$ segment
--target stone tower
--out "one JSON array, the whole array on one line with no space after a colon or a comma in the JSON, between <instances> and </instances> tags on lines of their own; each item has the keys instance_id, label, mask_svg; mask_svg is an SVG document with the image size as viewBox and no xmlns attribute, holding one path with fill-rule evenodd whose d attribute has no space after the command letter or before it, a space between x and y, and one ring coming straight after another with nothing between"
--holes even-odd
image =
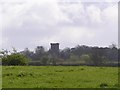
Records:
<instances>
[{"instance_id":1,"label":"stone tower","mask_svg":"<svg viewBox=\"0 0 120 90\"><path fill-rule=\"evenodd\" d=\"M59 43L50 43L51 45L51 53L54 55L58 56L59 54Z\"/></svg>"}]
</instances>

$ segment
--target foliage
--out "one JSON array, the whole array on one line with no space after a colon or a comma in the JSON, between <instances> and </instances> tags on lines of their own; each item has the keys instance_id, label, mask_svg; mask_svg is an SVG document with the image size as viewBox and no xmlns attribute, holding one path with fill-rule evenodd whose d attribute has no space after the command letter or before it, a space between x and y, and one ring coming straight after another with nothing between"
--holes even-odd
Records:
<instances>
[{"instance_id":1,"label":"foliage","mask_svg":"<svg viewBox=\"0 0 120 90\"><path fill-rule=\"evenodd\" d=\"M13 53L17 53L25 55L26 57L32 60L30 64L31 66L33 62L35 66L36 65L57 65L58 63L70 65L83 65L81 64L88 65L92 65L99 66L103 65L106 66L104 65L111 66L117 66L119 55L118 51L119 49L115 46L117 45L112 44L112 46L108 47L92 47L84 45L79 45L75 47L71 48L66 48L58 51L60 52L56 53L51 52L51 49L47 51L43 46L37 46L34 51L31 51L27 48L25 48L25 50L20 52L16 52L18 51L14 48L13 49ZM6 57L8 55L12 53L6 50L2 50L0 53L3 54L2 57ZM35 63L38 62L37 64Z\"/></svg>"},{"instance_id":2,"label":"foliage","mask_svg":"<svg viewBox=\"0 0 120 90\"><path fill-rule=\"evenodd\" d=\"M79 57L76 55L72 54L71 56L70 54L70 59L71 61L75 61L79 60Z\"/></svg>"},{"instance_id":3,"label":"foliage","mask_svg":"<svg viewBox=\"0 0 120 90\"><path fill-rule=\"evenodd\" d=\"M87 64L91 64L92 62L90 56L91 55L85 54L84 54L80 56L80 60L85 62Z\"/></svg>"},{"instance_id":4,"label":"foliage","mask_svg":"<svg viewBox=\"0 0 120 90\"><path fill-rule=\"evenodd\" d=\"M45 56L43 57L42 58L41 62L43 65L47 65L49 58Z\"/></svg>"},{"instance_id":5,"label":"foliage","mask_svg":"<svg viewBox=\"0 0 120 90\"><path fill-rule=\"evenodd\" d=\"M28 65L29 59L24 56L24 55L18 53L14 53L10 55L6 55L8 56L2 58L2 64L5 65Z\"/></svg>"}]
</instances>

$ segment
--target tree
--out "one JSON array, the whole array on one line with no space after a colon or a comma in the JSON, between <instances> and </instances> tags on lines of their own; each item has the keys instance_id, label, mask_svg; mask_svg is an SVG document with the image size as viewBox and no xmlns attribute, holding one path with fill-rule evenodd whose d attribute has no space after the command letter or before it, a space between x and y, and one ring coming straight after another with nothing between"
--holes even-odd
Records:
<instances>
[{"instance_id":1,"label":"tree","mask_svg":"<svg viewBox=\"0 0 120 90\"><path fill-rule=\"evenodd\" d=\"M23 51L20 53L26 56L26 57L31 58L33 57L34 53L27 48L25 48L24 51Z\"/></svg>"},{"instance_id":2,"label":"tree","mask_svg":"<svg viewBox=\"0 0 120 90\"><path fill-rule=\"evenodd\" d=\"M70 57L70 52L71 54L70 50L71 52L70 48L67 48L63 49L60 53L60 57L63 59L69 59Z\"/></svg>"},{"instance_id":3,"label":"tree","mask_svg":"<svg viewBox=\"0 0 120 90\"><path fill-rule=\"evenodd\" d=\"M0 56L3 57L7 56L9 51L7 50L2 49L0 52Z\"/></svg>"},{"instance_id":4,"label":"tree","mask_svg":"<svg viewBox=\"0 0 120 90\"><path fill-rule=\"evenodd\" d=\"M47 65L47 63L49 59L47 56L43 56L41 60L41 62L43 65Z\"/></svg>"},{"instance_id":5,"label":"tree","mask_svg":"<svg viewBox=\"0 0 120 90\"><path fill-rule=\"evenodd\" d=\"M111 43L113 44L109 45L109 48L112 48L110 49L115 48L116 50L117 46L115 43Z\"/></svg>"},{"instance_id":6,"label":"tree","mask_svg":"<svg viewBox=\"0 0 120 90\"><path fill-rule=\"evenodd\" d=\"M23 55L18 53L14 53L10 55L6 55L8 56L2 58L2 65L16 65L14 66L19 65L28 65L29 59Z\"/></svg>"},{"instance_id":7,"label":"tree","mask_svg":"<svg viewBox=\"0 0 120 90\"><path fill-rule=\"evenodd\" d=\"M74 61L79 61L79 57L77 55L71 54L70 57L70 61L76 62Z\"/></svg>"},{"instance_id":8,"label":"tree","mask_svg":"<svg viewBox=\"0 0 120 90\"><path fill-rule=\"evenodd\" d=\"M86 54L84 54L80 56L80 60L85 62L86 65L87 63L87 65L92 63L90 57L90 55Z\"/></svg>"},{"instance_id":9,"label":"tree","mask_svg":"<svg viewBox=\"0 0 120 90\"><path fill-rule=\"evenodd\" d=\"M34 58L33 56L34 60L41 60L41 59L45 54L45 50L43 46L37 46L35 49Z\"/></svg>"},{"instance_id":10,"label":"tree","mask_svg":"<svg viewBox=\"0 0 120 90\"><path fill-rule=\"evenodd\" d=\"M13 53L17 53L17 51L15 47L12 47L13 51Z\"/></svg>"},{"instance_id":11,"label":"tree","mask_svg":"<svg viewBox=\"0 0 120 90\"><path fill-rule=\"evenodd\" d=\"M94 65L98 65L97 66L102 64L104 59L104 53L102 48L94 47L93 46L92 51L90 55L92 61Z\"/></svg>"},{"instance_id":12,"label":"tree","mask_svg":"<svg viewBox=\"0 0 120 90\"><path fill-rule=\"evenodd\" d=\"M43 46L37 46L36 50L35 48L35 53L38 54L44 54L45 50Z\"/></svg>"}]
</instances>

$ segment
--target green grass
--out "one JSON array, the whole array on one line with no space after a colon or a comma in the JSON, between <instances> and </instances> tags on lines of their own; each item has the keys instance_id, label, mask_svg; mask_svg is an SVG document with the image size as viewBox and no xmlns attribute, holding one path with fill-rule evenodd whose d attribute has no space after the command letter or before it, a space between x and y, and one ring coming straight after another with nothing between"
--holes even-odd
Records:
<instances>
[{"instance_id":1,"label":"green grass","mask_svg":"<svg viewBox=\"0 0 120 90\"><path fill-rule=\"evenodd\" d=\"M116 67L99 67L81 66L3 66L2 69L3 71L2 76L3 82L2 87L5 88L113 88L118 86L118 68Z\"/></svg>"}]
</instances>

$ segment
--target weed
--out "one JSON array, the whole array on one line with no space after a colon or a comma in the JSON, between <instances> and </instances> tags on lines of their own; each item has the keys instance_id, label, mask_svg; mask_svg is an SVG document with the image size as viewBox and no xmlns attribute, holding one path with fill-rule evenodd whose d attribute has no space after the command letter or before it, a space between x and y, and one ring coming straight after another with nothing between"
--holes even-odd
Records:
<instances>
[{"instance_id":1,"label":"weed","mask_svg":"<svg viewBox=\"0 0 120 90\"><path fill-rule=\"evenodd\" d=\"M51 81L46 81L46 83L54 83Z\"/></svg>"},{"instance_id":2,"label":"weed","mask_svg":"<svg viewBox=\"0 0 120 90\"><path fill-rule=\"evenodd\" d=\"M71 69L69 70L67 71L70 72L74 71L75 70Z\"/></svg>"},{"instance_id":3,"label":"weed","mask_svg":"<svg viewBox=\"0 0 120 90\"><path fill-rule=\"evenodd\" d=\"M22 77L27 76L27 73L22 71L16 76L18 77Z\"/></svg>"},{"instance_id":4,"label":"weed","mask_svg":"<svg viewBox=\"0 0 120 90\"><path fill-rule=\"evenodd\" d=\"M27 75L34 77L34 74L30 73Z\"/></svg>"},{"instance_id":5,"label":"weed","mask_svg":"<svg viewBox=\"0 0 120 90\"><path fill-rule=\"evenodd\" d=\"M27 82L23 82L23 84L27 84Z\"/></svg>"},{"instance_id":6,"label":"weed","mask_svg":"<svg viewBox=\"0 0 120 90\"><path fill-rule=\"evenodd\" d=\"M60 82L63 82L61 79Z\"/></svg>"},{"instance_id":7,"label":"weed","mask_svg":"<svg viewBox=\"0 0 120 90\"><path fill-rule=\"evenodd\" d=\"M55 72L63 72L63 70L55 70Z\"/></svg>"},{"instance_id":8,"label":"weed","mask_svg":"<svg viewBox=\"0 0 120 90\"><path fill-rule=\"evenodd\" d=\"M107 88L108 86L109 85L105 83L101 83L100 86L102 88Z\"/></svg>"},{"instance_id":9,"label":"weed","mask_svg":"<svg viewBox=\"0 0 120 90\"><path fill-rule=\"evenodd\" d=\"M12 84L15 82L11 80L7 83Z\"/></svg>"},{"instance_id":10,"label":"weed","mask_svg":"<svg viewBox=\"0 0 120 90\"><path fill-rule=\"evenodd\" d=\"M99 67L100 69L104 69L104 67Z\"/></svg>"},{"instance_id":11,"label":"weed","mask_svg":"<svg viewBox=\"0 0 120 90\"><path fill-rule=\"evenodd\" d=\"M12 73L7 73L2 75L4 76L2 77L8 76L12 76L14 74Z\"/></svg>"},{"instance_id":12,"label":"weed","mask_svg":"<svg viewBox=\"0 0 120 90\"><path fill-rule=\"evenodd\" d=\"M81 68L81 70L84 70L84 68Z\"/></svg>"},{"instance_id":13,"label":"weed","mask_svg":"<svg viewBox=\"0 0 120 90\"><path fill-rule=\"evenodd\" d=\"M83 81L87 83L88 82L93 82L89 80L85 80Z\"/></svg>"},{"instance_id":14,"label":"weed","mask_svg":"<svg viewBox=\"0 0 120 90\"><path fill-rule=\"evenodd\" d=\"M116 88L119 88L120 86L119 84L114 84L115 89Z\"/></svg>"}]
</instances>

